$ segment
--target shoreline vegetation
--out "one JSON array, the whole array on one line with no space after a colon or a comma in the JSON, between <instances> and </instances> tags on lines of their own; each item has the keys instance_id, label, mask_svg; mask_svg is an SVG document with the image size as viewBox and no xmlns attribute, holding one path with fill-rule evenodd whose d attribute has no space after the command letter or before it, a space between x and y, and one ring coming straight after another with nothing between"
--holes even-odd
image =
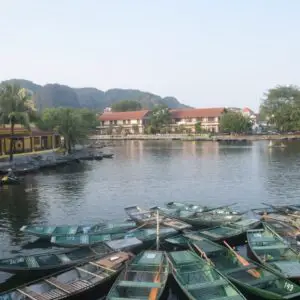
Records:
<instances>
[{"instance_id":1,"label":"shoreline vegetation","mask_svg":"<svg viewBox=\"0 0 300 300\"><path fill-rule=\"evenodd\" d=\"M102 140L171 140L194 141L249 141L272 140L276 141L295 140L300 140L300 134L290 134L256 135L220 135L198 134L141 134L139 135L92 135L88 138L93 141Z\"/></svg>"}]
</instances>

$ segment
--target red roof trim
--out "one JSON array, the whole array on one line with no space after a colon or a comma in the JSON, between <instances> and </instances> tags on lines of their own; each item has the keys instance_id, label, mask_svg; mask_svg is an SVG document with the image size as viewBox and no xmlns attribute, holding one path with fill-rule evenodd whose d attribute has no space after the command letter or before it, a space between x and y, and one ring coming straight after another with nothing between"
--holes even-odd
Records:
<instances>
[{"instance_id":1,"label":"red roof trim","mask_svg":"<svg viewBox=\"0 0 300 300\"><path fill-rule=\"evenodd\" d=\"M172 118L176 119L185 118L190 118L209 117L220 117L225 110L225 108L200 108L196 109L185 109L171 110L171 112Z\"/></svg>"},{"instance_id":2,"label":"red roof trim","mask_svg":"<svg viewBox=\"0 0 300 300\"><path fill-rule=\"evenodd\" d=\"M136 120L143 119L149 112L149 110L143 110L139 111L135 111L119 112L104 112L99 118L100 121L108 121L127 120Z\"/></svg>"}]
</instances>

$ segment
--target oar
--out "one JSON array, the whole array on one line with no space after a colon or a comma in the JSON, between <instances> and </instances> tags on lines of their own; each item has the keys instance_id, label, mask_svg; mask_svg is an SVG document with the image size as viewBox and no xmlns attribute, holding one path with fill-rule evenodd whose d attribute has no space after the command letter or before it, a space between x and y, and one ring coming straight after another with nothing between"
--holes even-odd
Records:
<instances>
[{"instance_id":1,"label":"oar","mask_svg":"<svg viewBox=\"0 0 300 300\"><path fill-rule=\"evenodd\" d=\"M222 242L226 245L226 246L236 257L240 263L242 263L243 266L249 266L250 264L245 258L240 255L225 241ZM246 272L248 272L252 275L257 278L260 278L260 274L257 270L253 269L251 269Z\"/></svg>"},{"instance_id":2,"label":"oar","mask_svg":"<svg viewBox=\"0 0 300 300\"><path fill-rule=\"evenodd\" d=\"M155 300L157 299L158 291L159 293L159 288L152 288L149 295L148 300ZM162 261L157 272L154 278L154 283L160 283L160 274L163 266L163 262Z\"/></svg>"},{"instance_id":3,"label":"oar","mask_svg":"<svg viewBox=\"0 0 300 300\"><path fill-rule=\"evenodd\" d=\"M196 249L201 255L201 257L202 257L210 264L214 266L215 266L213 262L208 258L206 253L199 247L194 243L192 243L193 245Z\"/></svg>"}]
</instances>

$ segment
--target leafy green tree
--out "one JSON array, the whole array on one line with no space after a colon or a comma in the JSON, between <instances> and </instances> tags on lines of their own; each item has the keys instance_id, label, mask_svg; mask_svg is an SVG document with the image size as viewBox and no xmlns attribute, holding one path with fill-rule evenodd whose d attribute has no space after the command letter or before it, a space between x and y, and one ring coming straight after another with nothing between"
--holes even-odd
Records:
<instances>
[{"instance_id":1,"label":"leafy green tree","mask_svg":"<svg viewBox=\"0 0 300 300\"><path fill-rule=\"evenodd\" d=\"M113 104L111 107L112 111L116 112L133 111L137 111L142 109L140 102L132 100L124 100Z\"/></svg>"},{"instance_id":2,"label":"leafy green tree","mask_svg":"<svg viewBox=\"0 0 300 300\"><path fill-rule=\"evenodd\" d=\"M168 107L164 105L157 105L152 111L150 115L149 122L150 127L151 125L151 131L152 133L156 133L160 132L161 129L167 126L171 123L171 114Z\"/></svg>"},{"instance_id":3,"label":"leafy green tree","mask_svg":"<svg viewBox=\"0 0 300 300\"><path fill-rule=\"evenodd\" d=\"M245 116L242 113L229 111L224 113L221 117L220 122L220 128L221 132L228 133L246 133L250 131L252 127L252 123L249 117Z\"/></svg>"},{"instance_id":4,"label":"leafy green tree","mask_svg":"<svg viewBox=\"0 0 300 300\"><path fill-rule=\"evenodd\" d=\"M69 108L52 108L48 109L45 109L38 124L41 129L56 130L60 135L64 137L64 147L70 154L72 151L74 144L83 142L87 137L89 130L96 127L93 127L95 123L96 114L89 114L86 110Z\"/></svg>"},{"instance_id":5,"label":"leafy green tree","mask_svg":"<svg viewBox=\"0 0 300 300\"><path fill-rule=\"evenodd\" d=\"M300 89L296 86L291 85L289 86L277 86L266 93L261 105L260 110L260 115L266 119L270 125L274 125L277 130L282 131L293 131L300 130Z\"/></svg>"},{"instance_id":6,"label":"leafy green tree","mask_svg":"<svg viewBox=\"0 0 300 300\"><path fill-rule=\"evenodd\" d=\"M30 118L34 116L33 108L31 106L30 100L30 96L25 89L21 89L18 85L5 85L0 87L0 123L5 124L10 124L10 161L14 160L13 159L13 155L15 147L14 137L14 133L15 125L19 124L23 125L26 129L30 130Z\"/></svg>"},{"instance_id":7,"label":"leafy green tree","mask_svg":"<svg viewBox=\"0 0 300 300\"><path fill-rule=\"evenodd\" d=\"M201 133L202 131L201 123L199 122L198 121L195 125L195 132L197 133Z\"/></svg>"}]
</instances>

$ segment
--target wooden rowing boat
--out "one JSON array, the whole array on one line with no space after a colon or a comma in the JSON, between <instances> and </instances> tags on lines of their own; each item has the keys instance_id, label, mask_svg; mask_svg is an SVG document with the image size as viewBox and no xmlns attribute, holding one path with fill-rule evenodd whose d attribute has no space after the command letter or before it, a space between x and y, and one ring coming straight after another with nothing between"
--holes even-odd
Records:
<instances>
[{"instance_id":1,"label":"wooden rowing boat","mask_svg":"<svg viewBox=\"0 0 300 300\"><path fill-rule=\"evenodd\" d=\"M66 271L55 274L24 285L0 294L0 300L7 300L56 300L69 299L76 296L81 299L90 299L89 294L99 288L99 291L105 291L111 280L115 278L124 267L127 262L132 258L132 254L124 252L115 252L99 259L99 258L77 266ZM99 297L104 295L98 295Z\"/></svg>"},{"instance_id":2,"label":"wooden rowing boat","mask_svg":"<svg viewBox=\"0 0 300 300\"><path fill-rule=\"evenodd\" d=\"M21 231L25 233L34 235L40 238L49 240L53 236L61 236L79 234L92 234L97 233L108 234L124 232L135 228L136 224L133 222L116 222L114 223L100 223L92 225L64 225L60 226L50 225L28 225L21 227Z\"/></svg>"},{"instance_id":3,"label":"wooden rowing boat","mask_svg":"<svg viewBox=\"0 0 300 300\"><path fill-rule=\"evenodd\" d=\"M187 298L192 300L196 299L207 300L239 300L246 299L230 282L227 278L220 273L212 266L197 256L197 254L192 251L178 251L176 252L170 252L168 255L173 276L180 287L187 297Z\"/></svg>"},{"instance_id":4,"label":"wooden rowing boat","mask_svg":"<svg viewBox=\"0 0 300 300\"><path fill-rule=\"evenodd\" d=\"M153 227L156 225L157 219L156 214L159 209L155 207L149 210L146 210L141 208L137 206L133 206L125 208L125 210L128 216L141 227ZM160 215L158 220L160 224L166 227L173 228L177 230L185 230L191 228L192 226L188 224L177 219L171 218L164 215Z\"/></svg>"},{"instance_id":5,"label":"wooden rowing boat","mask_svg":"<svg viewBox=\"0 0 300 300\"><path fill-rule=\"evenodd\" d=\"M288 278L297 282L300 280L300 257L298 252L291 248L287 241L286 241L270 228L267 224L263 223L263 229L253 229L247 231L247 238L248 242L247 247L247 251L248 257L252 258L265 265L275 271L281 273L284 277Z\"/></svg>"},{"instance_id":6,"label":"wooden rowing boat","mask_svg":"<svg viewBox=\"0 0 300 300\"><path fill-rule=\"evenodd\" d=\"M119 276L110 291L106 299L109 300L145 299L152 300L159 300L163 294L166 284L169 270L167 258L165 253L161 251L145 251L135 257Z\"/></svg>"},{"instance_id":7,"label":"wooden rowing boat","mask_svg":"<svg viewBox=\"0 0 300 300\"><path fill-rule=\"evenodd\" d=\"M112 251L106 245L102 244L97 246L92 247L88 247L77 249L54 251L45 253L41 253L25 256L17 256L0 260L0 271L31 277L42 276L62 270L86 261L91 259L96 256L98 257L104 255Z\"/></svg>"},{"instance_id":8,"label":"wooden rowing boat","mask_svg":"<svg viewBox=\"0 0 300 300\"><path fill-rule=\"evenodd\" d=\"M94 234L85 234L81 235L65 236L60 238L54 237L51 238L51 243L57 244L61 246L68 247L84 247L89 245L93 245L104 242L111 241L117 239L124 239L132 237L137 238L143 242L150 241L148 242L155 241L156 235L156 230L151 228L145 229L138 229L130 231L126 233L114 234L100 234L102 233ZM161 238L165 238L173 235L177 235L178 231L172 228L161 228L159 234Z\"/></svg>"},{"instance_id":9,"label":"wooden rowing boat","mask_svg":"<svg viewBox=\"0 0 300 300\"><path fill-rule=\"evenodd\" d=\"M192 248L202 257L210 263L219 271L223 274L234 284L248 297L251 299L255 299L259 296L259 299L298 299L300 296L300 286L290 281L283 276L249 259L244 258L229 246L225 247L219 244L213 242L204 238L197 240L190 240Z\"/></svg>"}]
</instances>

